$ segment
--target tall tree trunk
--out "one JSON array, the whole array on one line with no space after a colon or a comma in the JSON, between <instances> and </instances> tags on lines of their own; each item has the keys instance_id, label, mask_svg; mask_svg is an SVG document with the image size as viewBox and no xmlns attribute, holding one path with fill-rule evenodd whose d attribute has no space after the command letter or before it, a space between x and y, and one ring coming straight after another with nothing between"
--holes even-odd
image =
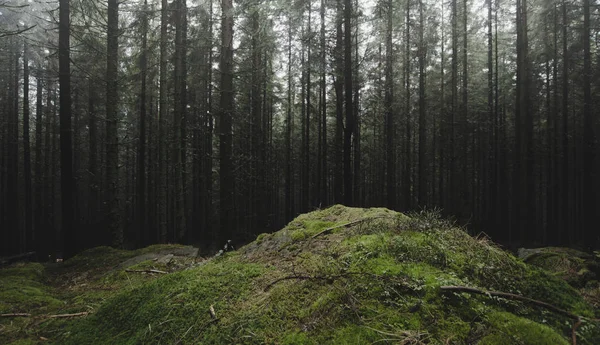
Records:
<instances>
[{"instance_id":1,"label":"tall tree trunk","mask_svg":"<svg viewBox=\"0 0 600 345\"><path fill-rule=\"evenodd\" d=\"M161 19L160 42L160 60L159 83L159 105L158 140L158 149L159 153L158 158L159 167L158 182L158 213L157 217L159 225L157 237L161 243L166 243L168 230L167 207L167 168L166 145L165 137L167 133L166 128L167 124L166 120L167 114L167 43L168 13L168 0L161 0Z\"/></svg>"},{"instance_id":2,"label":"tall tree trunk","mask_svg":"<svg viewBox=\"0 0 600 345\"><path fill-rule=\"evenodd\" d=\"M147 0L144 0L144 4L142 16L142 50L140 58L141 83L140 96L140 113L139 132L137 154L136 203L136 246L143 246L149 243L148 233L146 229L146 162L146 102L147 62L147 32L148 28L147 5Z\"/></svg>"},{"instance_id":3,"label":"tall tree trunk","mask_svg":"<svg viewBox=\"0 0 600 345\"><path fill-rule=\"evenodd\" d=\"M36 89L36 109L35 132L35 161L34 165L35 185L35 193L34 198L35 204L34 208L33 239L33 244L38 256L38 260L43 260L45 259L41 252L37 252L38 248L40 248L40 236L43 226L43 191L44 187L43 183L42 154L43 140L42 142L43 120L43 95L42 72L39 66L36 75L37 86Z\"/></svg>"},{"instance_id":4,"label":"tall tree trunk","mask_svg":"<svg viewBox=\"0 0 600 345\"><path fill-rule=\"evenodd\" d=\"M583 26L583 45L584 55L583 78L583 92L584 96L583 103L583 125L584 129L583 148L583 178L584 232L584 237L586 245L591 248L595 248L599 242L598 235L595 230L597 227L597 221L596 206L598 199L596 194L597 188L596 164L597 140L595 130L595 120L592 115L591 76L592 72L591 68L590 35L590 0L583 0L584 19Z\"/></svg>"},{"instance_id":5,"label":"tall tree trunk","mask_svg":"<svg viewBox=\"0 0 600 345\"><path fill-rule=\"evenodd\" d=\"M385 45L386 47L385 58L385 93L384 98L385 120L386 164L387 176L387 207L393 210L397 208L396 169L396 144L394 139L396 135L396 129L394 107L394 75L393 36L393 0L387 0L386 37Z\"/></svg>"},{"instance_id":6,"label":"tall tree trunk","mask_svg":"<svg viewBox=\"0 0 600 345\"><path fill-rule=\"evenodd\" d=\"M97 232L99 229L99 218L98 214L100 206L99 202L100 198L99 193L101 185L100 173L98 158L98 124L96 112L96 98L95 94L96 90L94 86L95 79L90 77L88 80L88 119L89 151L89 161L88 166L90 177L89 187L88 216L88 226L91 234L86 234L86 237L91 237L88 244L97 243L103 243L99 239Z\"/></svg>"},{"instance_id":7,"label":"tall tree trunk","mask_svg":"<svg viewBox=\"0 0 600 345\"><path fill-rule=\"evenodd\" d=\"M320 38L321 42L321 94L321 134L320 132L321 144L320 150L321 160L320 179L319 186L320 197L319 204L328 205L328 163L328 156L327 127L327 87L326 80L327 64L326 39L325 32L326 28L325 17L325 0L321 0L320 10L321 24Z\"/></svg>"},{"instance_id":8,"label":"tall tree trunk","mask_svg":"<svg viewBox=\"0 0 600 345\"><path fill-rule=\"evenodd\" d=\"M457 92L458 84L458 17L457 0L452 0L451 9L452 33L451 46L452 44L451 81L451 115L450 124L451 128L450 139L451 160L450 165L450 190L448 199L454 201L448 203L449 212L455 215L458 209L456 200L460 200L461 187L458 172L458 168L463 162L459 162L461 155L457 153L461 151L457 145L457 127L458 111L457 100L458 90Z\"/></svg>"},{"instance_id":9,"label":"tall tree trunk","mask_svg":"<svg viewBox=\"0 0 600 345\"><path fill-rule=\"evenodd\" d=\"M312 1L308 0L308 19L307 28L305 33L307 36L307 47L305 80L306 84L305 92L306 102L306 110L304 123L305 127L304 131L303 164L304 173L303 174L303 188L302 192L303 198L303 212L308 212L311 201L310 196L311 198L310 174L311 170L310 161L310 129L312 108L311 97L312 89L311 85L312 63L311 55L312 33L312 23L311 19L312 15Z\"/></svg>"},{"instance_id":10,"label":"tall tree trunk","mask_svg":"<svg viewBox=\"0 0 600 345\"><path fill-rule=\"evenodd\" d=\"M352 140L355 129L355 125L353 101L353 84L352 43L352 17L353 13L352 6L352 0L344 0L344 77L346 121L344 131L344 144L343 148L344 170L344 203L348 206L354 206L352 159Z\"/></svg>"},{"instance_id":11,"label":"tall tree trunk","mask_svg":"<svg viewBox=\"0 0 600 345\"><path fill-rule=\"evenodd\" d=\"M106 82L107 80L106 101L106 194L105 202L107 206L107 226L109 243L115 247L122 247L124 243L123 235L120 222L119 207L119 169L118 124L118 40L119 33L118 24L118 0L108 0L107 66Z\"/></svg>"},{"instance_id":12,"label":"tall tree trunk","mask_svg":"<svg viewBox=\"0 0 600 345\"><path fill-rule=\"evenodd\" d=\"M25 205L25 217L24 221L25 241L22 250L25 251L33 249L33 226L32 193L31 151L30 136L30 117L29 94L30 73L29 70L29 55L27 42L24 44L23 61L23 138L24 170L23 174L24 178Z\"/></svg>"},{"instance_id":13,"label":"tall tree trunk","mask_svg":"<svg viewBox=\"0 0 600 345\"><path fill-rule=\"evenodd\" d=\"M290 15L288 18L288 45L287 49L288 61L287 79L288 77L287 94L286 127L285 132L285 220L288 221L292 219L293 215L292 172L292 142L291 144L292 136L292 89L293 85L292 72L292 19Z\"/></svg>"},{"instance_id":14,"label":"tall tree trunk","mask_svg":"<svg viewBox=\"0 0 600 345\"><path fill-rule=\"evenodd\" d=\"M419 45L418 49L419 77L419 206L424 207L427 205L428 188L427 184L428 172L427 141L426 135L427 133L426 104L426 92L425 88L426 74L426 55L427 49L424 37L425 25L423 0L419 0Z\"/></svg>"},{"instance_id":15,"label":"tall tree trunk","mask_svg":"<svg viewBox=\"0 0 600 345\"><path fill-rule=\"evenodd\" d=\"M60 0L59 5L59 72L60 94L60 148L61 186L62 218L63 256L66 259L72 257L77 252L76 243L77 245L76 234L73 227L73 198L74 190L72 152L71 106L70 63L70 9L68 0Z\"/></svg>"},{"instance_id":16,"label":"tall tree trunk","mask_svg":"<svg viewBox=\"0 0 600 345\"><path fill-rule=\"evenodd\" d=\"M411 41L410 20L411 0L408 0L406 4L406 21L405 62L405 116L406 120L405 153L403 179L404 209L408 210L412 208L412 202L413 198L412 191L412 138L412 131L411 100L411 53Z\"/></svg>"},{"instance_id":17,"label":"tall tree trunk","mask_svg":"<svg viewBox=\"0 0 600 345\"><path fill-rule=\"evenodd\" d=\"M233 96L233 26L234 22L233 15L233 7L232 0L221 0L221 9L222 7L220 70L221 73L219 118L220 140L220 217L220 241L223 242L230 240L234 232L232 227L235 223L233 218L234 214L234 180L232 158L232 130Z\"/></svg>"},{"instance_id":18,"label":"tall tree trunk","mask_svg":"<svg viewBox=\"0 0 600 345\"><path fill-rule=\"evenodd\" d=\"M342 0L336 0L336 7L337 11L336 26L335 64L336 62L334 86L336 97L336 110L335 147L334 195L334 203L342 203L344 194L344 155L343 151L344 131L344 46L343 25L344 21Z\"/></svg>"},{"instance_id":19,"label":"tall tree trunk","mask_svg":"<svg viewBox=\"0 0 600 345\"><path fill-rule=\"evenodd\" d=\"M175 54L175 102L173 140L173 174L175 190L174 192L175 222L171 236L170 241L177 241L181 239L186 232L185 204L184 181L185 159L182 141L185 140L182 132L184 131L185 115L187 107L186 94L186 41L187 11L186 0L177 0L176 20L175 25L176 31Z\"/></svg>"}]
</instances>

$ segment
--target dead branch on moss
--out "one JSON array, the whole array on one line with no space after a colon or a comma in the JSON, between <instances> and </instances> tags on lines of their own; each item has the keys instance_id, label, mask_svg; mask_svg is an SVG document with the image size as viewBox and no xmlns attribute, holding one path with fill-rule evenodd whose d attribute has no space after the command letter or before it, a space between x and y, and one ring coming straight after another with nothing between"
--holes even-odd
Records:
<instances>
[{"instance_id":1,"label":"dead branch on moss","mask_svg":"<svg viewBox=\"0 0 600 345\"><path fill-rule=\"evenodd\" d=\"M50 315L46 317L49 318L53 318L51 319L58 318L63 318L80 317L89 315L89 312L80 312L78 313L66 314L62 314Z\"/></svg>"},{"instance_id":2,"label":"dead branch on moss","mask_svg":"<svg viewBox=\"0 0 600 345\"><path fill-rule=\"evenodd\" d=\"M576 332L581 324L584 317L577 315L553 305L548 303L523 296L510 293L491 291L486 291L470 287L456 286L441 286L440 289L445 291L464 292L499 297L526 302L548 309L557 313L568 317L576 321L572 328L572 344L576 345L577 341L577 337ZM591 321L600 322L600 319L590 319Z\"/></svg>"},{"instance_id":3,"label":"dead branch on moss","mask_svg":"<svg viewBox=\"0 0 600 345\"><path fill-rule=\"evenodd\" d=\"M379 216L375 217L370 217L364 218L350 222L344 224L338 225L331 227L325 229L312 236L311 239L313 239L321 235L336 229L347 227L361 223L367 221L376 219L389 218L395 218L392 216Z\"/></svg>"},{"instance_id":4,"label":"dead branch on moss","mask_svg":"<svg viewBox=\"0 0 600 345\"><path fill-rule=\"evenodd\" d=\"M213 305L210 305L209 309L209 313L212 319L214 320L218 319Z\"/></svg>"},{"instance_id":5,"label":"dead branch on moss","mask_svg":"<svg viewBox=\"0 0 600 345\"><path fill-rule=\"evenodd\" d=\"M15 317L29 317L32 315L28 313L9 313L7 314L0 314L0 317L8 317L6 318Z\"/></svg>"},{"instance_id":6,"label":"dead branch on moss","mask_svg":"<svg viewBox=\"0 0 600 345\"><path fill-rule=\"evenodd\" d=\"M577 320L581 318L581 316L576 315L570 312L548 303L523 296L510 293L494 291L486 291L475 288L460 286L441 286L440 289L445 291L464 292L492 296L501 297L514 300L518 300L530 303L553 311L568 317L572 319Z\"/></svg>"},{"instance_id":7,"label":"dead branch on moss","mask_svg":"<svg viewBox=\"0 0 600 345\"><path fill-rule=\"evenodd\" d=\"M40 319L49 319L66 318L77 317L86 316L90 314L89 312L81 312L77 313L67 314L43 315L36 316L33 318ZM32 317L32 314L28 313L11 313L7 314L0 314L0 317Z\"/></svg>"},{"instance_id":8,"label":"dead branch on moss","mask_svg":"<svg viewBox=\"0 0 600 345\"><path fill-rule=\"evenodd\" d=\"M575 345L577 344L577 336L576 332L580 325L581 325L582 321L581 319L578 319L576 323L573 325L572 332L572 344Z\"/></svg>"},{"instance_id":9,"label":"dead branch on moss","mask_svg":"<svg viewBox=\"0 0 600 345\"><path fill-rule=\"evenodd\" d=\"M127 269L126 272L131 273L140 273L159 274L168 274L168 272L153 269L145 270L135 270Z\"/></svg>"}]
</instances>

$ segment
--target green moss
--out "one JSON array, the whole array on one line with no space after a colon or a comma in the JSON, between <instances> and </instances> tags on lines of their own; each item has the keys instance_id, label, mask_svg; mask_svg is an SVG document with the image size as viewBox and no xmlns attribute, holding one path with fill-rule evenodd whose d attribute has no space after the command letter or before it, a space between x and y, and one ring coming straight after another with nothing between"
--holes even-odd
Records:
<instances>
[{"instance_id":1,"label":"green moss","mask_svg":"<svg viewBox=\"0 0 600 345\"><path fill-rule=\"evenodd\" d=\"M174 265L165 266L151 260L133 263L128 258L177 249L177 246L156 246L132 252L101 248L88 251L62 265L38 266L24 266L16 270L0 270L0 285L17 277L27 277L39 284L50 297L67 302L66 306L51 305L62 312L92 310L93 314L86 318L45 321L39 328L39 333L61 344L225 344L363 344L367 343L496 344L532 344L541 343L564 344L571 331L572 322L552 312L521 302L464 293L448 293L439 288L444 285L459 285L515 293L550 303L580 315L593 315L594 308L587 304L576 290L552 274L524 263L486 240L477 239L439 219L435 213L417 213L409 217L384 209L360 209L337 206L299 216L281 231L270 235L260 235L256 241L236 251L204 262L199 266L189 263L184 271L162 275L126 273L122 263L127 260L133 269L149 269L174 270ZM578 344L600 344L600 328L594 323L584 323L578 330ZM0 338L1 344L16 340L39 339L38 335L27 330L26 320L15 320L10 332L15 336ZM329 227L345 224L370 217L376 218L326 233L314 240L310 238ZM208 313L212 305L216 315L216 320ZM48 288L46 277L54 288Z\"/></svg>"},{"instance_id":2,"label":"green moss","mask_svg":"<svg viewBox=\"0 0 600 345\"><path fill-rule=\"evenodd\" d=\"M330 344L343 345L358 345L369 344L377 341L383 339L383 334L377 333L375 330L367 328L363 326L355 325L348 325L348 326L338 329L334 333L332 339L330 340Z\"/></svg>"},{"instance_id":3,"label":"green moss","mask_svg":"<svg viewBox=\"0 0 600 345\"><path fill-rule=\"evenodd\" d=\"M258 245L259 244L264 240L267 238L268 238L269 234L265 233L262 233L258 235L255 241Z\"/></svg>"},{"instance_id":4,"label":"green moss","mask_svg":"<svg viewBox=\"0 0 600 345\"><path fill-rule=\"evenodd\" d=\"M209 309L212 304L219 317L228 318L236 304L248 297L251 279L263 273L264 269L258 265L237 263L232 257L218 262L195 269L162 277L137 289L120 294L105 303L97 313L75 327L64 343L71 344L110 344L116 342L126 344L144 343L149 344L180 341L185 341L182 337L188 329L211 323ZM186 333L191 336L196 333Z\"/></svg>"},{"instance_id":5,"label":"green moss","mask_svg":"<svg viewBox=\"0 0 600 345\"><path fill-rule=\"evenodd\" d=\"M485 337L479 344L499 345L502 344L529 344L534 345L538 344L542 345L547 344L562 344L567 345L569 344L564 337L560 335L550 327L535 322L506 312L492 312L486 318L486 320L494 330L492 334Z\"/></svg>"},{"instance_id":6,"label":"green moss","mask_svg":"<svg viewBox=\"0 0 600 345\"><path fill-rule=\"evenodd\" d=\"M282 345L310 345L315 344L315 342L311 340L307 334L302 332L297 332L299 333L292 333L288 334L283 338Z\"/></svg>"},{"instance_id":7,"label":"green moss","mask_svg":"<svg viewBox=\"0 0 600 345\"><path fill-rule=\"evenodd\" d=\"M41 264L35 263L23 264L0 270L0 314L5 313L29 313L40 314L64 305L61 301L55 298L52 294L52 289L44 284L45 279L43 275L44 268Z\"/></svg>"}]
</instances>

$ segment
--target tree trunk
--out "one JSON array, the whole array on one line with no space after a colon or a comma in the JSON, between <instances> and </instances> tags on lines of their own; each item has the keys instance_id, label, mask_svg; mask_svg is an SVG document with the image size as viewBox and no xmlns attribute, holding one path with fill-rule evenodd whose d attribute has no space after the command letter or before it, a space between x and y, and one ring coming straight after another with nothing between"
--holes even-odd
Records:
<instances>
[{"instance_id":1,"label":"tree trunk","mask_svg":"<svg viewBox=\"0 0 600 345\"><path fill-rule=\"evenodd\" d=\"M223 243L230 239L234 232L232 227L234 223L234 179L232 161L232 131L233 95L233 28L234 21L233 16L233 7L232 0L221 0L222 14L222 23L220 65L221 78L220 87L221 92L220 97L219 123L220 133L220 223L221 230L219 239Z\"/></svg>"},{"instance_id":2,"label":"tree trunk","mask_svg":"<svg viewBox=\"0 0 600 345\"><path fill-rule=\"evenodd\" d=\"M344 77L346 121L344 131L343 159L344 161L344 203L348 206L354 206L353 193L353 181L352 158L352 139L354 134L355 126L353 99L353 75L352 52L352 17L353 13L352 6L352 0L344 0Z\"/></svg>"},{"instance_id":3,"label":"tree trunk","mask_svg":"<svg viewBox=\"0 0 600 345\"><path fill-rule=\"evenodd\" d=\"M107 217L108 243L118 248L123 246L124 240L120 222L119 207L119 170L118 123L118 40L119 33L118 24L118 0L108 0L107 65L107 71L106 78L107 82L106 99L106 192L105 202L107 207Z\"/></svg>"},{"instance_id":4,"label":"tree trunk","mask_svg":"<svg viewBox=\"0 0 600 345\"><path fill-rule=\"evenodd\" d=\"M146 102L147 62L147 32L148 28L147 7L147 0L144 0L144 4L142 16L142 49L140 59L141 82L140 99L140 113L139 132L137 154L136 203L136 246L143 246L149 244L148 233L146 229L146 162Z\"/></svg>"},{"instance_id":5,"label":"tree trunk","mask_svg":"<svg viewBox=\"0 0 600 345\"><path fill-rule=\"evenodd\" d=\"M161 19L160 42L160 61L159 84L159 112L158 135L158 163L159 167L158 180L158 213L157 217L158 221L158 232L157 237L162 244L167 242L168 223L167 214L167 167L166 146L165 137L167 133L166 128L167 124L166 120L167 114L167 45L168 11L168 4L167 0L161 0Z\"/></svg>"},{"instance_id":6,"label":"tree trunk","mask_svg":"<svg viewBox=\"0 0 600 345\"><path fill-rule=\"evenodd\" d=\"M73 227L73 198L74 190L72 152L71 106L70 63L70 9L68 0L60 0L59 5L59 72L60 94L60 145L61 157L60 161L61 171L61 190L62 214L63 259L67 259L75 255L77 248L76 234Z\"/></svg>"},{"instance_id":7,"label":"tree trunk","mask_svg":"<svg viewBox=\"0 0 600 345\"><path fill-rule=\"evenodd\" d=\"M31 156L30 131L30 117L29 94L30 73L29 70L29 55L27 42L24 44L23 63L23 138L24 170L23 174L24 178L25 206L25 217L24 221L25 241L20 251L28 251L34 248L33 245L33 225L32 192Z\"/></svg>"},{"instance_id":8,"label":"tree trunk","mask_svg":"<svg viewBox=\"0 0 600 345\"><path fill-rule=\"evenodd\" d=\"M325 0L321 0L320 10L321 24L320 38L321 42L321 94L321 131L320 135L321 141L320 149L321 163L319 188L320 196L319 204L321 204L325 206L329 204L328 197L328 178L329 174L328 169L328 156L327 127L327 86L326 81L327 63L326 38L325 34L326 30L325 17Z\"/></svg>"},{"instance_id":9,"label":"tree trunk","mask_svg":"<svg viewBox=\"0 0 600 345\"><path fill-rule=\"evenodd\" d=\"M393 10L394 8L392 0L388 0L387 7L386 39L385 44L386 48L385 57L385 90L384 101L385 121L386 160L387 174L387 208L394 210L397 208L396 169L396 144L394 139L396 134L396 129L394 107L394 75L393 36Z\"/></svg>"},{"instance_id":10,"label":"tree trunk","mask_svg":"<svg viewBox=\"0 0 600 345\"><path fill-rule=\"evenodd\" d=\"M418 49L419 77L419 207L425 207L428 203L428 188L427 184L428 172L427 140L426 136L427 132L426 105L426 92L425 88L426 74L425 68L427 47L424 38L425 25L423 0L419 0L419 45Z\"/></svg>"},{"instance_id":11,"label":"tree trunk","mask_svg":"<svg viewBox=\"0 0 600 345\"><path fill-rule=\"evenodd\" d=\"M42 163L42 150L43 144L42 140L43 122L43 96L42 71L38 68L36 76L37 81L36 94L36 109L35 132L35 161L34 165L35 185L35 193L34 198L35 204L34 208L33 239L34 250L37 252L37 248L40 248L39 243L41 239L40 236L43 226L43 193L44 185ZM39 259L43 259L42 253L37 253Z\"/></svg>"},{"instance_id":12,"label":"tree trunk","mask_svg":"<svg viewBox=\"0 0 600 345\"><path fill-rule=\"evenodd\" d=\"M583 45L584 55L583 78L583 92L584 96L583 103L583 124L584 128L583 149L583 190L584 220L584 237L586 245L590 248L595 248L599 241L596 231L597 225L596 205L598 200L596 193L597 188L596 165L596 154L597 146L595 128L595 120L592 115L591 76L592 72L591 67L590 38L590 0L583 0L584 17L583 28Z\"/></svg>"}]
</instances>

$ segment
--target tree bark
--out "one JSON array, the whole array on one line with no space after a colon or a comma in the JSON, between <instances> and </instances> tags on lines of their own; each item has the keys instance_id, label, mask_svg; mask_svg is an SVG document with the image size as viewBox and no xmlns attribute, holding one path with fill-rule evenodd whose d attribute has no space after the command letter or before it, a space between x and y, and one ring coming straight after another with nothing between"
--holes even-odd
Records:
<instances>
[{"instance_id":1,"label":"tree bark","mask_svg":"<svg viewBox=\"0 0 600 345\"><path fill-rule=\"evenodd\" d=\"M394 107L394 69L393 40L393 12L394 8L392 0L387 0L386 26L385 57L385 85L384 106L386 125L385 123L386 161L387 172L386 176L387 188L387 208L394 210L397 208L396 167L396 144L394 139L396 134L396 129Z\"/></svg>"},{"instance_id":2,"label":"tree bark","mask_svg":"<svg viewBox=\"0 0 600 345\"><path fill-rule=\"evenodd\" d=\"M352 159L352 141L355 129L355 123L353 101L353 75L352 52L352 17L353 13L352 6L352 0L344 0L344 77L346 121L344 131L344 144L343 148L344 170L344 203L348 206L354 206L353 180Z\"/></svg>"},{"instance_id":3,"label":"tree bark","mask_svg":"<svg viewBox=\"0 0 600 345\"><path fill-rule=\"evenodd\" d=\"M119 33L118 24L118 0L108 0L107 66L106 82L107 80L106 102L106 184L107 226L108 233L107 236L110 240L106 243L118 248L123 246L124 240L120 222L119 195L119 158L118 127L118 40Z\"/></svg>"},{"instance_id":4,"label":"tree bark","mask_svg":"<svg viewBox=\"0 0 600 345\"><path fill-rule=\"evenodd\" d=\"M24 168L23 177L24 175L25 211L24 227L25 235L25 241L20 251L26 251L34 249L33 242L33 224L32 183L31 160L30 127L29 85L30 81L29 60L29 48L26 42L24 45L23 60L23 140Z\"/></svg>"},{"instance_id":5,"label":"tree bark","mask_svg":"<svg viewBox=\"0 0 600 345\"><path fill-rule=\"evenodd\" d=\"M73 227L73 197L74 191L72 149L71 108L70 61L70 8L68 0L60 0L59 5L59 72L60 94L60 144L61 188L62 218L63 258L67 259L75 255L77 250L76 245L76 234Z\"/></svg>"},{"instance_id":6,"label":"tree bark","mask_svg":"<svg viewBox=\"0 0 600 345\"><path fill-rule=\"evenodd\" d=\"M220 70L221 74L220 89L220 108L219 112L220 146L220 225L221 229L219 238L222 243L232 239L234 233L233 229L234 219L234 180L232 160L232 124L233 102L233 28L234 21L233 16L233 7L232 0L221 0L221 9L222 7Z\"/></svg>"},{"instance_id":7,"label":"tree bark","mask_svg":"<svg viewBox=\"0 0 600 345\"><path fill-rule=\"evenodd\" d=\"M140 59L141 83L140 96L140 114L137 160L136 197L136 218L137 222L136 242L136 246L143 246L149 244L148 234L146 228L146 143L146 102L147 62L147 32L148 28L147 5L147 0L144 0L144 4L142 16L142 49Z\"/></svg>"}]
</instances>

